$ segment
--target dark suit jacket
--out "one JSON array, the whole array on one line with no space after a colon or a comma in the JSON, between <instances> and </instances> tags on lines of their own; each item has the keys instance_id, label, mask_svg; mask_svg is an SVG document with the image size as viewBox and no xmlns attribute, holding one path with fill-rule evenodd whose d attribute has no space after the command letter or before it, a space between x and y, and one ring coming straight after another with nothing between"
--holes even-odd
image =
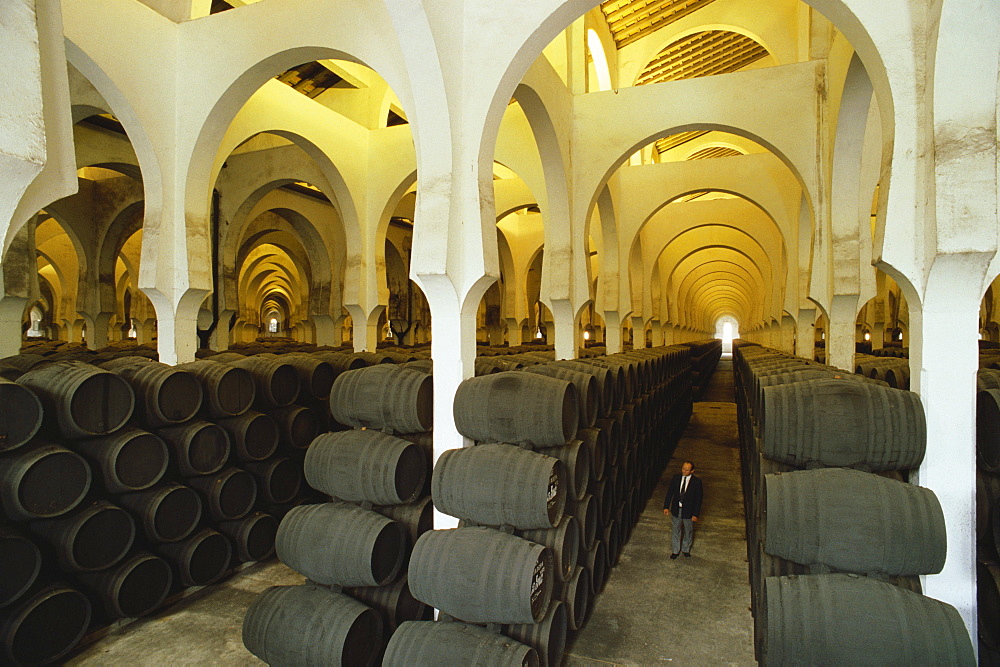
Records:
<instances>
[{"instance_id":1,"label":"dark suit jacket","mask_svg":"<svg viewBox=\"0 0 1000 667\"><path fill-rule=\"evenodd\" d=\"M672 516L677 517L682 509L681 519L688 519L694 516L699 516L703 495L702 481L692 474L683 497L679 494L682 475L676 473L670 482L664 504L664 509L670 509ZM681 500L684 508L678 508Z\"/></svg>"}]
</instances>

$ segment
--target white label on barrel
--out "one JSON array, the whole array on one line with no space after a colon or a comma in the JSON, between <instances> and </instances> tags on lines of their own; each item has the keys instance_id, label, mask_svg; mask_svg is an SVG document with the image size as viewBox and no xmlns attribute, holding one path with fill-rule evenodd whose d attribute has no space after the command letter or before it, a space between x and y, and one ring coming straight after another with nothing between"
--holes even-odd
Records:
<instances>
[{"instance_id":1,"label":"white label on barrel","mask_svg":"<svg viewBox=\"0 0 1000 667\"><path fill-rule=\"evenodd\" d=\"M555 503L559 485L559 477L554 468L550 475L547 492L547 506L552 507Z\"/></svg>"},{"instance_id":2,"label":"white label on barrel","mask_svg":"<svg viewBox=\"0 0 1000 667\"><path fill-rule=\"evenodd\" d=\"M535 563L532 581L530 598L533 607L540 594L541 596L544 580L545 569L543 560L540 560Z\"/></svg>"}]
</instances>

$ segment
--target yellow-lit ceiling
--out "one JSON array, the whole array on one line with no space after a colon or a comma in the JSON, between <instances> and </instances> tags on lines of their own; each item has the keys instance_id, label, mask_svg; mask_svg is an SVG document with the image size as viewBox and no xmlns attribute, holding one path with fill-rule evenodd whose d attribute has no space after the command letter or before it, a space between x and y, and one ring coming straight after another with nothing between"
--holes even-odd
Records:
<instances>
[{"instance_id":1,"label":"yellow-lit ceiling","mask_svg":"<svg viewBox=\"0 0 1000 667\"><path fill-rule=\"evenodd\" d=\"M659 29L711 3L715 0L609 0L602 3L601 7L619 49L646 36Z\"/></svg>"}]
</instances>

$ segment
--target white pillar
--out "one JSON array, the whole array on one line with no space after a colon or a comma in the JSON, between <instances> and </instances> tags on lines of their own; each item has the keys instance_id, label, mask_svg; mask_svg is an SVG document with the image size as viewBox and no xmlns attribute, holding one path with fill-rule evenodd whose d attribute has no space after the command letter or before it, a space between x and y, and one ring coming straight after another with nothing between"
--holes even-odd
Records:
<instances>
[{"instance_id":1,"label":"white pillar","mask_svg":"<svg viewBox=\"0 0 1000 667\"><path fill-rule=\"evenodd\" d=\"M814 356L815 340L815 321L816 313L815 309L804 309L800 308L798 312L798 317L796 323L795 355L812 360Z\"/></svg>"}]
</instances>

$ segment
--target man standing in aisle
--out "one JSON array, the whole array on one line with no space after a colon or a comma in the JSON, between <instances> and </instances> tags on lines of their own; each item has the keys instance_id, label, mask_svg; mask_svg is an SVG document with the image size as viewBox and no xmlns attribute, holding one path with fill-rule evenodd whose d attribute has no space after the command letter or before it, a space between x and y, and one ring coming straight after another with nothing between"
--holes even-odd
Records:
<instances>
[{"instance_id":1,"label":"man standing in aisle","mask_svg":"<svg viewBox=\"0 0 1000 667\"><path fill-rule=\"evenodd\" d=\"M682 463L681 474L674 475L669 485L668 490L664 503L664 514L672 515L672 552L670 558L675 560L682 551L685 557L690 557L690 552L693 539L693 523L697 522L702 502L703 493L701 480L692 474L694 466L689 460Z\"/></svg>"}]
</instances>

